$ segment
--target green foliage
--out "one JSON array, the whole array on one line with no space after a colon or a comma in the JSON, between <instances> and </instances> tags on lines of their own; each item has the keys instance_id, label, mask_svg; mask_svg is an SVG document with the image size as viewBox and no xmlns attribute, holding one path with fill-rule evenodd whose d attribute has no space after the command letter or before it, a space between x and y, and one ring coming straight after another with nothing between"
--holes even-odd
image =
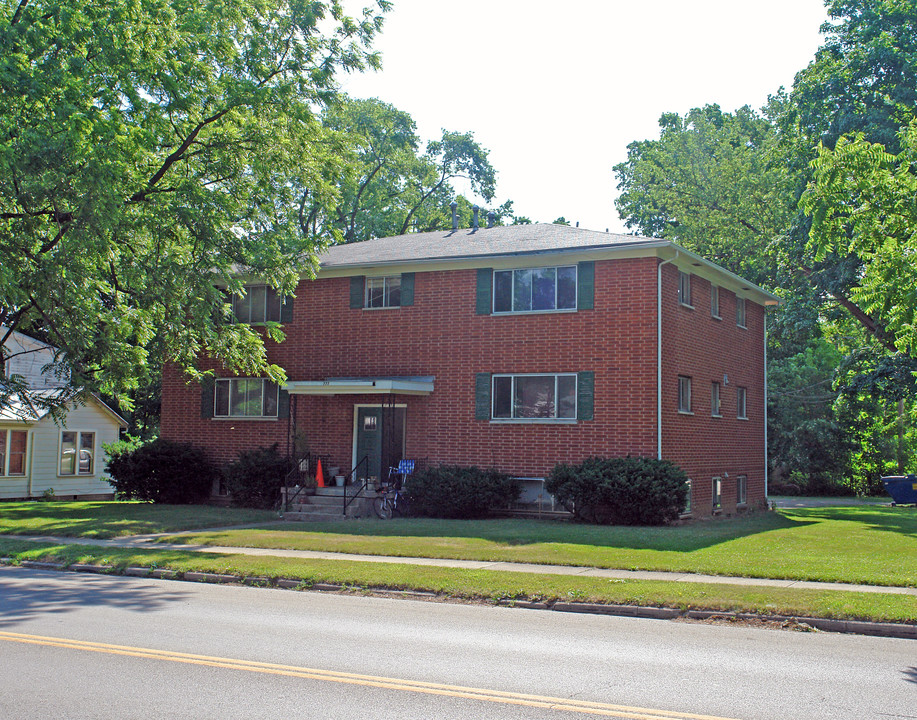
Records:
<instances>
[{"instance_id":1,"label":"green foliage","mask_svg":"<svg viewBox=\"0 0 917 720\"><path fill-rule=\"evenodd\" d=\"M138 447L129 441L122 444L114 443L108 446L107 471L111 477L108 481L120 499L132 499L171 504L189 504L201 502L209 497L215 481L219 478L219 471L200 449L190 444L179 443L163 439L158 439Z\"/></svg>"},{"instance_id":2,"label":"green foliage","mask_svg":"<svg viewBox=\"0 0 917 720\"><path fill-rule=\"evenodd\" d=\"M278 452L278 443L270 447L240 452L237 460L225 468L226 483L234 505L242 507L261 509L270 509L280 501L280 489L286 476L293 468L293 463L288 457Z\"/></svg>"},{"instance_id":3,"label":"green foliage","mask_svg":"<svg viewBox=\"0 0 917 720\"><path fill-rule=\"evenodd\" d=\"M577 465L560 464L555 466L545 484L545 489L563 505L572 509L577 520L601 524L660 525L677 520L687 501L687 475L679 468L669 461L629 456L625 458L604 458L592 457Z\"/></svg>"},{"instance_id":4,"label":"green foliage","mask_svg":"<svg viewBox=\"0 0 917 720\"><path fill-rule=\"evenodd\" d=\"M378 65L378 58L366 49L381 26L381 15L368 10L358 20L346 16L337 0L302 3L289 0L215 0L205 3L153 0L125 3L106 0L36 0L2 3L0 31L0 251L0 323L52 343L66 353L60 359L74 384L125 400L147 374L153 338L162 344L161 357L193 373L203 352L241 374L282 378L282 371L266 361L262 334L242 324L221 323L228 311L220 282L237 291L241 273L265 278L289 294L310 257L334 236L330 228L306 229L299 220L303 203L327 212L335 204L335 183L345 167L337 138L322 126L316 112L335 96L334 72ZM267 336L279 339L279 328L270 327ZM389 7L387 0L376 0L381 12ZM0 398L7 391L0 377Z\"/></svg>"},{"instance_id":5,"label":"green foliage","mask_svg":"<svg viewBox=\"0 0 917 720\"><path fill-rule=\"evenodd\" d=\"M505 508L517 499L521 491L521 480L493 470L449 465L439 465L416 470L410 477L405 487L411 513L415 515L442 518L479 518Z\"/></svg>"}]
</instances>

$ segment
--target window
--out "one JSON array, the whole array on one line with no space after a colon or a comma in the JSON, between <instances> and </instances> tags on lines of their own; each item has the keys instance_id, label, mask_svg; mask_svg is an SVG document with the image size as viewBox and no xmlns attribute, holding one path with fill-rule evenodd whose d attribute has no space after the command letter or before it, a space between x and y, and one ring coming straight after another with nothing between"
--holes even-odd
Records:
<instances>
[{"instance_id":1,"label":"window","mask_svg":"<svg viewBox=\"0 0 917 720\"><path fill-rule=\"evenodd\" d=\"M27 431L7 430L0 430L0 475L18 476L25 475L25 460L27 444Z\"/></svg>"},{"instance_id":2,"label":"window","mask_svg":"<svg viewBox=\"0 0 917 720\"><path fill-rule=\"evenodd\" d=\"M744 328L746 327L746 302L745 298L737 297L736 300L736 322L737 326Z\"/></svg>"},{"instance_id":3,"label":"window","mask_svg":"<svg viewBox=\"0 0 917 720\"><path fill-rule=\"evenodd\" d=\"M746 408L747 390L743 387L737 387L737 418L742 419L747 419L747 406Z\"/></svg>"},{"instance_id":4,"label":"window","mask_svg":"<svg viewBox=\"0 0 917 720\"><path fill-rule=\"evenodd\" d=\"M747 502L747 476L743 475L738 475L736 482L736 501L737 505L745 505Z\"/></svg>"},{"instance_id":5,"label":"window","mask_svg":"<svg viewBox=\"0 0 917 720\"><path fill-rule=\"evenodd\" d=\"M721 496L722 482L721 478L712 478L712 511L715 513L721 510L722 506L721 501Z\"/></svg>"},{"instance_id":6,"label":"window","mask_svg":"<svg viewBox=\"0 0 917 720\"><path fill-rule=\"evenodd\" d=\"M364 308L401 307L401 274L396 276L374 277L366 277Z\"/></svg>"},{"instance_id":7,"label":"window","mask_svg":"<svg viewBox=\"0 0 917 720\"><path fill-rule=\"evenodd\" d=\"M691 413L691 378L684 376L678 376L678 412Z\"/></svg>"},{"instance_id":8,"label":"window","mask_svg":"<svg viewBox=\"0 0 917 720\"><path fill-rule=\"evenodd\" d=\"M236 379L216 379L214 389L214 417L278 417L278 395L279 387L274 383L265 379Z\"/></svg>"},{"instance_id":9,"label":"window","mask_svg":"<svg viewBox=\"0 0 917 720\"><path fill-rule=\"evenodd\" d=\"M492 393L492 419L576 419L577 374L557 374L555 375L494 375Z\"/></svg>"},{"instance_id":10,"label":"window","mask_svg":"<svg viewBox=\"0 0 917 720\"><path fill-rule=\"evenodd\" d=\"M711 288L711 313L712 317L719 319L720 317L719 294L719 287L714 285Z\"/></svg>"},{"instance_id":11,"label":"window","mask_svg":"<svg viewBox=\"0 0 917 720\"><path fill-rule=\"evenodd\" d=\"M721 400L720 393L721 387L719 382L712 382L711 387L711 417L721 417Z\"/></svg>"},{"instance_id":12,"label":"window","mask_svg":"<svg viewBox=\"0 0 917 720\"><path fill-rule=\"evenodd\" d=\"M94 432L62 431L60 438L60 459L59 474L63 476L72 475L92 475L94 468Z\"/></svg>"},{"instance_id":13,"label":"window","mask_svg":"<svg viewBox=\"0 0 917 720\"><path fill-rule=\"evenodd\" d=\"M693 485L692 480L688 479L685 484L686 484L687 490L685 506L681 514L686 515L691 514L692 510L692 503Z\"/></svg>"},{"instance_id":14,"label":"window","mask_svg":"<svg viewBox=\"0 0 917 720\"><path fill-rule=\"evenodd\" d=\"M265 285L245 286L243 293L234 295L232 300L233 314L237 322L251 324L270 322L281 322L281 308L284 301L275 288Z\"/></svg>"},{"instance_id":15,"label":"window","mask_svg":"<svg viewBox=\"0 0 917 720\"><path fill-rule=\"evenodd\" d=\"M577 266L559 267L531 268L502 271L494 271L493 276L493 313L537 312L559 310L575 310L577 306Z\"/></svg>"},{"instance_id":16,"label":"window","mask_svg":"<svg viewBox=\"0 0 917 720\"><path fill-rule=\"evenodd\" d=\"M691 275L688 273L679 271L678 299L680 303L687 306L691 306Z\"/></svg>"}]
</instances>

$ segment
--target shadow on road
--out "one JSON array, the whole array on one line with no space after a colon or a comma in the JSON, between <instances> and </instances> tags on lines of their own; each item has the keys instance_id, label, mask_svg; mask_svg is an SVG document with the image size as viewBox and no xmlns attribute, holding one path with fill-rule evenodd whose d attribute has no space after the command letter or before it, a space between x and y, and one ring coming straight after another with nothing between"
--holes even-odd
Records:
<instances>
[{"instance_id":1,"label":"shadow on road","mask_svg":"<svg viewBox=\"0 0 917 720\"><path fill-rule=\"evenodd\" d=\"M41 616L65 614L84 607L106 606L134 612L147 612L159 609L173 603L183 601L190 595L185 591L171 587L172 583L158 583L148 586L137 583L125 583L122 578L114 579L105 577L72 573L46 573L32 569L4 568L0 572L0 627Z\"/></svg>"}]
</instances>

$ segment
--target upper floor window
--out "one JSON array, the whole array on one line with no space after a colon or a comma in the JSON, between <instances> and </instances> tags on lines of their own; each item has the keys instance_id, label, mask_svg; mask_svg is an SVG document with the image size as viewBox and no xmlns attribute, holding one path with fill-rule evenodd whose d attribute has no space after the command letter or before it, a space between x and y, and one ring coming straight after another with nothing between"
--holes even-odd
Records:
<instances>
[{"instance_id":1,"label":"upper floor window","mask_svg":"<svg viewBox=\"0 0 917 720\"><path fill-rule=\"evenodd\" d=\"M688 273L680 271L679 274L678 299L681 304L688 306L692 306L691 297L691 275Z\"/></svg>"},{"instance_id":2,"label":"upper floor window","mask_svg":"<svg viewBox=\"0 0 917 720\"><path fill-rule=\"evenodd\" d=\"M281 310L283 303L283 298L278 294L276 289L267 285L251 285L245 287L242 293L234 294L232 300L233 315L236 321L240 323L253 324L269 322L281 322Z\"/></svg>"},{"instance_id":3,"label":"upper floor window","mask_svg":"<svg viewBox=\"0 0 917 720\"><path fill-rule=\"evenodd\" d=\"M562 266L560 267L530 268L511 270L498 270L493 272L493 313L530 312L561 310L574 310L577 306L577 266Z\"/></svg>"},{"instance_id":4,"label":"upper floor window","mask_svg":"<svg viewBox=\"0 0 917 720\"><path fill-rule=\"evenodd\" d=\"M231 378L216 380L214 386L214 417L269 417L274 418L278 416L278 408L279 386L267 379L259 379Z\"/></svg>"},{"instance_id":5,"label":"upper floor window","mask_svg":"<svg viewBox=\"0 0 917 720\"><path fill-rule=\"evenodd\" d=\"M742 419L747 419L747 409L746 405L747 401L747 389L743 387L737 387L737 418Z\"/></svg>"},{"instance_id":6,"label":"upper floor window","mask_svg":"<svg viewBox=\"0 0 917 720\"><path fill-rule=\"evenodd\" d=\"M711 317L719 319L720 317L719 286L711 285Z\"/></svg>"},{"instance_id":7,"label":"upper floor window","mask_svg":"<svg viewBox=\"0 0 917 720\"><path fill-rule=\"evenodd\" d=\"M678 412L691 413L691 377L683 376L678 376Z\"/></svg>"},{"instance_id":8,"label":"upper floor window","mask_svg":"<svg viewBox=\"0 0 917 720\"><path fill-rule=\"evenodd\" d=\"M94 468L94 446L95 432L62 431L60 438L60 451L59 474L63 476L72 475L92 475Z\"/></svg>"},{"instance_id":9,"label":"upper floor window","mask_svg":"<svg viewBox=\"0 0 917 720\"><path fill-rule=\"evenodd\" d=\"M493 375L492 410L492 419L576 419L577 401L577 374L552 374L536 375Z\"/></svg>"},{"instance_id":10,"label":"upper floor window","mask_svg":"<svg viewBox=\"0 0 917 720\"><path fill-rule=\"evenodd\" d=\"M401 274L395 276L373 277L367 277L365 283L365 297L364 308L401 307Z\"/></svg>"},{"instance_id":11,"label":"upper floor window","mask_svg":"<svg viewBox=\"0 0 917 720\"><path fill-rule=\"evenodd\" d=\"M25 463L27 444L27 431L11 430L0 429L0 475L18 476L25 475Z\"/></svg>"},{"instance_id":12,"label":"upper floor window","mask_svg":"<svg viewBox=\"0 0 917 720\"><path fill-rule=\"evenodd\" d=\"M711 416L716 417L721 417L721 386L719 382L713 382L711 385Z\"/></svg>"},{"instance_id":13,"label":"upper floor window","mask_svg":"<svg viewBox=\"0 0 917 720\"><path fill-rule=\"evenodd\" d=\"M737 326L744 328L746 327L746 299L738 296L736 299L736 322Z\"/></svg>"}]
</instances>

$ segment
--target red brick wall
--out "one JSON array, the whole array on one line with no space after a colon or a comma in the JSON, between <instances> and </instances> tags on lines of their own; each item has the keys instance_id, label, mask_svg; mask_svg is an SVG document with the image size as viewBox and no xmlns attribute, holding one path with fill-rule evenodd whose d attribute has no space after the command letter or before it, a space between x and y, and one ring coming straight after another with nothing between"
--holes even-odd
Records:
<instances>
[{"instance_id":1,"label":"red brick wall","mask_svg":"<svg viewBox=\"0 0 917 720\"><path fill-rule=\"evenodd\" d=\"M493 467L521 476L545 476L557 462L575 462L592 455L656 454L656 258L641 258L596 262L594 311L505 316L475 315L476 270L416 272L414 306L376 310L350 309L349 277L301 282L284 344L269 347L270 360L284 367L290 380L318 380L335 376L435 376L435 391L427 397L399 396L395 401L406 404L406 457ZM695 277L695 311L679 307L674 293L678 273L671 265L664 267L663 451L696 478L695 506L701 510L703 479L715 471L744 472L749 475L749 499L763 495L763 423L761 414L761 308L748 302L748 331L735 328L732 294L721 289L722 322L712 322L704 283ZM505 424L475 419L475 374L594 371L595 375L595 419L574 424ZM286 447L287 421L202 420L199 392L169 367L163 379L162 435L204 445L220 462L232 459L239 450L277 442ZM308 435L310 449L348 470L352 463L354 404L380 403L380 396L296 397L296 425ZM702 405L711 379L728 371L731 383L725 388L723 418L714 424ZM694 416L679 416L675 409L675 376L692 374L698 403ZM747 384L750 421L737 422L728 398L740 382Z\"/></svg>"}]
</instances>

